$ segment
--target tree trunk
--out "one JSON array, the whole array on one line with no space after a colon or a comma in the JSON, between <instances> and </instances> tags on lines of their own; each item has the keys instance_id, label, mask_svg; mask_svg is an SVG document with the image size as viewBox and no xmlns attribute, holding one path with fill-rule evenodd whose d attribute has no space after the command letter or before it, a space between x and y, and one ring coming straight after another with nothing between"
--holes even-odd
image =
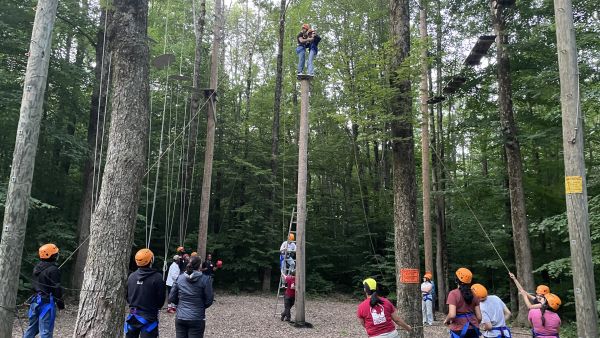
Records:
<instances>
[{"instance_id":1,"label":"tree trunk","mask_svg":"<svg viewBox=\"0 0 600 338\"><path fill-rule=\"evenodd\" d=\"M139 1L113 0L112 5L112 18L108 27L108 44L111 48L113 94L111 105L112 117L109 134L106 165L98 205L92 217L90 229L89 253L84 272L84 276L74 337L113 337L122 336L123 331L124 290L132 244L142 182L146 165L145 155L147 150L149 101L149 52L147 40L147 26L148 4L147 0Z\"/></svg>"},{"instance_id":2,"label":"tree trunk","mask_svg":"<svg viewBox=\"0 0 600 338\"><path fill-rule=\"evenodd\" d=\"M2 234L0 245L0 275L2 279L0 286L0 319L0 337L11 337L13 321L15 313L14 308L18 289L19 275L27 222L30 196L40 129L51 49L52 32L56 16L58 0L39 0L37 7L30 45L18 126L9 183L6 196Z\"/></svg>"},{"instance_id":3,"label":"tree trunk","mask_svg":"<svg viewBox=\"0 0 600 338\"><path fill-rule=\"evenodd\" d=\"M214 150L216 115L216 99L218 83L218 73L220 44L222 19L222 0L216 0L215 7L215 22L213 32L213 42L211 60L211 68L210 89L208 93L209 102L207 112L207 130L205 150L204 167L201 198L200 216L197 251L199 256L205 259L207 250L208 221L210 201L211 182Z\"/></svg>"},{"instance_id":4,"label":"tree trunk","mask_svg":"<svg viewBox=\"0 0 600 338\"><path fill-rule=\"evenodd\" d=\"M88 242L90 223L93 207L94 194L95 186L101 183L95 181L95 173L100 170L99 165L99 158L101 157L99 145L102 141L101 136L104 132L104 115L108 85L108 56L104 47L104 31L106 20L106 11L101 11L100 20L100 27L97 33L95 81L98 85L94 87L91 99L88 127L87 141L90 154L86 161L83 174L84 180L84 187L77 225L79 249L77 253L75 264L72 277L72 286L75 288L80 288L83 280L83 273L88 251Z\"/></svg>"},{"instance_id":5,"label":"tree trunk","mask_svg":"<svg viewBox=\"0 0 600 338\"><path fill-rule=\"evenodd\" d=\"M509 181L509 187L511 206L511 213L517 275L524 288L531 291L534 287L532 260L527 224L525 206L525 200L522 179L523 172L520 148L513 114L509 56L506 47L505 22L502 16L502 7L496 10L492 4L493 25L497 36L496 40L497 46L498 90L499 112L502 131L507 158L507 169ZM519 324L527 324L528 309L522 301L519 306L519 311L516 319Z\"/></svg>"},{"instance_id":6,"label":"tree trunk","mask_svg":"<svg viewBox=\"0 0 600 338\"><path fill-rule=\"evenodd\" d=\"M421 302L421 295L418 282L414 284L406 284L401 282L400 273L401 269L420 269L418 241L408 239L418 238L418 230L416 222L416 197L414 145L412 123L412 112L411 83L408 75L400 68L410 53L410 31L409 0L390 0L391 40L394 53L392 57L390 84L395 93L391 100L392 112L396 118L392 123L394 187L395 256L397 292L397 306L399 311L408 323L422 323ZM423 327L416 326L407 336L412 338L423 337Z\"/></svg>"}]
</instances>

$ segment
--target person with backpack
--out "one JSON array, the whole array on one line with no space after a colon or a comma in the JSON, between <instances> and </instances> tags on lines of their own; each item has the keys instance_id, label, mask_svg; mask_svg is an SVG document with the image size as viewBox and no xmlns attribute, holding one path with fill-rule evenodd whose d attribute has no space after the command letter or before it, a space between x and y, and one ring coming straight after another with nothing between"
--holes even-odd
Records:
<instances>
[{"instance_id":1,"label":"person with backpack","mask_svg":"<svg viewBox=\"0 0 600 338\"><path fill-rule=\"evenodd\" d=\"M482 330L482 336L485 338L511 338L511 331L506 325L506 320L510 319L511 313L504 302L498 297L494 295L488 295L487 289L481 284L474 284L470 287L473 293L480 301L480 307L482 318L480 327Z\"/></svg>"},{"instance_id":2,"label":"person with backpack","mask_svg":"<svg viewBox=\"0 0 600 338\"><path fill-rule=\"evenodd\" d=\"M533 308L529 310L528 319L532 328L532 337L551 338L559 338L559 333L561 324L561 320L559 316L556 312L559 308L561 304L560 298L556 294L549 293L542 298L540 308ZM526 299L525 293L521 293L524 299Z\"/></svg>"},{"instance_id":3,"label":"person with backpack","mask_svg":"<svg viewBox=\"0 0 600 338\"><path fill-rule=\"evenodd\" d=\"M159 333L158 326L159 319L158 314L165 301L166 288L163 279L162 274L151 267L154 261L154 253L150 250L146 248L138 251L135 256L135 259L138 269L128 277L125 297L129 306L129 313L125 320L124 329L127 338L149 338L158 337Z\"/></svg>"},{"instance_id":4,"label":"person with backpack","mask_svg":"<svg viewBox=\"0 0 600 338\"><path fill-rule=\"evenodd\" d=\"M523 296L528 309L541 309L544 296L550 293L550 288L545 285L537 285L535 295L529 294L522 286L513 273L509 273L510 278L512 279L516 286L519 291Z\"/></svg>"},{"instance_id":5,"label":"person with backpack","mask_svg":"<svg viewBox=\"0 0 600 338\"><path fill-rule=\"evenodd\" d=\"M206 325L205 311L213 304L213 299L212 278L203 274L200 270L202 265L200 257L194 255L190 260L185 272L179 276L169 295L169 301L177 305L176 322L176 338L203 338Z\"/></svg>"},{"instance_id":6,"label":"person with backpack","mask_svg":"<svg viewBox=\"0 0 600 338\"><path fill-rule=\"evenodd\" d=\"M480 309L479 300L473 293L471 289L472 277L472 273L468 268L461 267L455 272L457 288L449 292L447 297L448 313L443 323L449 327L451 338L478 338L480 334L479 327L482 317Z\"/></svg>"},{"instance_id":7,"label":"person with backpack","mask_svg":"<svg viewBox=\"0 0 600 338\"><path fill-rule=\"evenodd\" d=\"M433 323L433 291L434 291L433 287L432 278L433 276L431 272L426 272L423 277L423 282L421 285L422 303L422 307L423 325L427 325L431 326Z\"/></svg>"},{"instance_id":8,"label":"person with backpack","mask_svg":"<svg viewBox=\"0 0 600 338\"><path fill-rule=\"evenodd\" d=\"M365 329L369 338L395 338L399 337L396 326L396 324L407 331L411 331L412 327L399 317L395 307L390 301L383 297L378 296L377 289L377 283L375 279L371 278L364 279L362 285L366 298L357 308L357 316L360 323Z\"/></svg>"},{"instance_id":9,"label":"person with backpack","mask_svg":"<svg viewBox=\"0 0 600 338\"><path fill-rule=\"evenodd\" d=\"M34 338L39 332L40 338L51 338L53 334L54 325L56 313L56 308L60 309L64 309L63 294L63 290L60 284L61 274L56 262L59 255L59 248L54 244L49 243L42 246L38 249L38 253L40 260L35 266L33 270L32 288L35 293L29 300L30 304L28 315L29 319L29 325L23 336L25 338Z\"/></svg>"}]
</instances>

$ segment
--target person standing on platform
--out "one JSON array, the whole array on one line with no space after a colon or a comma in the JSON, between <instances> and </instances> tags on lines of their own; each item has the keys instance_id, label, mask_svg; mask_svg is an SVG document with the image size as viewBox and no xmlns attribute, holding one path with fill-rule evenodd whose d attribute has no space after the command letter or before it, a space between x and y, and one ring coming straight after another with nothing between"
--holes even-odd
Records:
<instances>
[{"instance_id":1,"label":"person standing on platform","mask_svg":"<svg viewBox=\"0 0 600 338\"><path fill-rule=\"evenodd\" d=\"M177 255L175 255L171 264L169 268L166 282L167 290L167 298L170 293L172 287L181 273L179 266L180 257ZM169 303L167 311L169 313L175 313L176 309L175 304Z\"/></svg>"}]
</instances>

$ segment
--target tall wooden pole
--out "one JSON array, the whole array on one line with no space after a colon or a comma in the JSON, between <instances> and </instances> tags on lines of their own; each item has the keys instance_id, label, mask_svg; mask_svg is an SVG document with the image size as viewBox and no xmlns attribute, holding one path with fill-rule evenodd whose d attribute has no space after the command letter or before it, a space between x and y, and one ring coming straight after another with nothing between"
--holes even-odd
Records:
<instances>
[{"instance_id":1,"label":"tall wooden pole","mask_svg":"<svg viewBox=\"0 0 600 338\"><path fill-rule=\"evenodd\" d=\"M433 257L432 242L431 213L430 192L431 188L430 181L430 162L429 139L429 123L428 118L429 114L427 101L429 96L428 79L428 46L427 23L427 0L420 0L420 22L419 27L421 42L421 70L420 93L420 104L422 116L421 130L422 132L421 138L422 144L422 179L423 211L424 245L425 271L433 272Z\"/></svg>"},{"instance_id":2,"label":"tall wooden pole","mask_svg":"<svg viewBox=\"0 0 600 338\"><path fill-rule=\"evenodd\" d=\"M215 129L216 100L218 81L218 76L219 56L222 19L223 14L222 9L222 0L215 0L215 22L213 30L213 42L211 60L211 69L210 88L207 94L209 97L209 102L207 110L207 130L205 150L204 167L201 198L200 217L198 240L198 254L205 259L207 246L208 221L210 201L211 182L214 151Z\"/></svg>"},{"instance_id":3,"label":"tall wooden pole","mask_svg":"<svg viewBox=\"0 0 600 338\"><path fill-rule=\"evenodd\" d=\"M0 319L0 337L10 337L12 333L13 320L18 286L18 281L28 215L28 211L39 133L51 51L51 44L52 32L56 16L58 0L39 0L37 7L29 50L29 56L25 76L24 87L10 177L6 198L2 236L0 244L0 275L2 279L0 286Z\"/></svg>"},{"instance_id":4,"label":"tall wooden pole","mask_svg":"<svg viewBox=\"0 0 600 338\"><path fill-rule=\"evenodd\" d=\"M305 75L298 75L301 82L301 105L299 133L298 181L297 196L297 231L296 242L297 246L296 257L296 279L295 283L296 299L296 308L295 319L296 325L302 326L305 322L305 290L306 286L305 251L305 234L307 214L306 204L307 188L307 167L309 123L309 91L311 76Z\"/></svg>"},{"instance_id":5,"label":"tall wooden pole","mask_svg":"<svg viewBox=\"0 0 600 338\"><path fill-rule=\"evenodd\" d=\"M576 43L571 0L554 0L555 15L561 94L561 100L566 196L567 213L576 310L576 319L578 337L598 337L598 321L596 307L596 300L594 274L594 267L592 261L585 169L583 146L583 121L580 109L579 85Z\"/></svg>"}]
</instances>

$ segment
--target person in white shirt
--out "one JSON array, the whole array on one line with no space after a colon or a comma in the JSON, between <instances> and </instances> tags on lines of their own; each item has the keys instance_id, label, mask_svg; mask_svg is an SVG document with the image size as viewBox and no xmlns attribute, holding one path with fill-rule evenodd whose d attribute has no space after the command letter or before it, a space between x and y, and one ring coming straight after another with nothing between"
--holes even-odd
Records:
<instances>
[{"instance_id":1,"label":"person in white shirt","mask_svg":"<svg viewBox=\"0 0 600 338\"><path fill-rule=\"evenodd\" d=\"M423 325L427 324L428 325L433 325L433 284L431 281L433 276L431 272L426 272L423 277L423 283L421 284L422 302L422 309Z\"/></svg>"},{"instance_id":2,"label":"person in white shirt","mask_svg":"<svg viewBox=\"0 0 600 338\"><path fill-rule=\"evenodd\" d=\"M292 257L292 254L295 254L296 250L295 237L293 233L290 233L287 241L283 242L280 247L280 266L282 274L286 274L286 262L289 267L290 272L295 270L295 261Z\"/></svg>"},{"instance_id":3,"label":"person in white shirt","mask_svg":"<svg viewBox=\"0 0 600 338\"><path fill-rule=\"evenodd\" d=\"M179 255L175 255L171 264L168 271L166 282L167 290L167 294L168 296L173 285L176 281L180 274L180 266L179 268L180 257ZM168 313L176 313L176 305L169 302L167 310Z\"/></svg>"},{"instance_id":4,"label":"person in white shirt","mask_svg":"<svg viewBox=\"0 0 600 338\"><path fill-rule=\"evenodd\" d=\"M482 315L481 328L483 337L490 338L510 338L511 334L510 330L506 325L506 320L511 317L511 312L500 298L494 295L488 295L487 289L482 284L472 284L471 289L474 295L480 299L480 307Z\"/></svg>"}]
</instances>

